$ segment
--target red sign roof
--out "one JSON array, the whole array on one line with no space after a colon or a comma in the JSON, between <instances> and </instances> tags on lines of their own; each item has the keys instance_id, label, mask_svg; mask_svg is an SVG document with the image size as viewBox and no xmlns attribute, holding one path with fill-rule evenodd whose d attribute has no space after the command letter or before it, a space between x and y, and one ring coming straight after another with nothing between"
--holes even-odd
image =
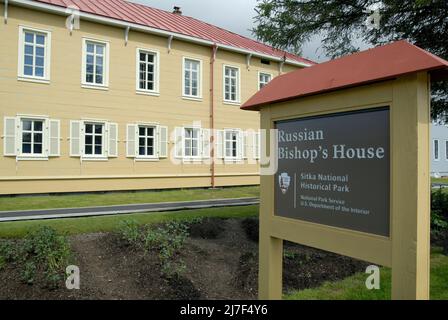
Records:
<instances>
[{"instance_id":1,"label":"red sign roof","mask_svg":"<svg viewBox=\"0 0 448 320\"><path fill-rule=\"evenodd\" d=\"M129 2L122 0L34 0L34 2L38 2L66 8L76 8L82 12L140 25L183 35L212 42L217 44L245 50L270 56L277 58L283 58L286 54L286 58L291 61L307 65L314 65L315 63L311 61L264 44L215 26L196 19L194 18L157 9L140 4Z\"/></svg>"},{"instance_id":2,"label":"red sign roof","mask_svg":"<svg viewBox=\"0 0 448 320\"><path fill-rule=\"evenodd\" d=\"M394 78L403 75L421 71L431 71L434 77L448 74L448 61L447 61L405 41L399 41L390 44L364 51L299 70L277 77L245 103L241 108L248 110L259 110L260 106L293 99L300 97L351 87Z\"/></svg>"}]
</instances>

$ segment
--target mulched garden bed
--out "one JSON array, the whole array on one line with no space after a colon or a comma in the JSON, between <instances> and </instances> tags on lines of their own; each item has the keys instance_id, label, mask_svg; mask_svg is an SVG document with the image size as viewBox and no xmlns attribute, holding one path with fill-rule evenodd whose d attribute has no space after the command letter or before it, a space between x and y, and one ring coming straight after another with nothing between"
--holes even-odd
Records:
<instances>
[{"instance_id":1,"label":"mulched garden bed","mask_svg":"<svg viewBox=\"0 0 448 320\"><path fill-rule=\"evenodd\" d=\"M67 290L63 281L58 288L50 290L37 281L31 286L22 282L19 270L12 265L6 264L0 272L0 299L193 299L257 299L258 247L258 221L254 219L205 219L190 228L190 236L182 250L181 257L186 266L186 270L180 277L169 280L161 277L158 257L154 254L146 254L142 251L125 244L115 233L102 233L81 235L70 237L70 244L73 251L75 264L80 267L81 279L81 290ZM284 291L317 287L325 281L339 280L358 272L363 272L368 264L364 262L310 248L285 242L284 269Z\"/></svg>"}]
</instances>

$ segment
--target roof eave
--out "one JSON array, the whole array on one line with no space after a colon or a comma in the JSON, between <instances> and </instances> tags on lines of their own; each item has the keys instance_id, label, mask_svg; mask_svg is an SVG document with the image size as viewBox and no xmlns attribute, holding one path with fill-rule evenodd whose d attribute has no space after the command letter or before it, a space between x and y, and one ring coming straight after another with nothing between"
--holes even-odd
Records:
<instances>
[{"instance_id":1,"label":"roof eave","mask_svg":"<svg viewBox=\"0 0 448 320\"><path fill-rule=\"evenodd\" d=\"M93 14L80 11L79 14L80 18L85 20L113 26L125 28L129 27L134 30L153 34L166 37L171 37L172 35L176 39L211 47L216 45L225 50L247 55L251 55L256 57L263 58L278 62L284 62L290 65L302 67L309 67L313 65L308 63L288 59L284 60L282 58L259 52L226 45L219 44L206 40L189 36L182 34L164 30L129 22ZM18 6L35 9L42 11L65 16L72 14L67 12L67 8L55 5L29 0L8 0L9 4L13 4Z\"/></svg>"}]
</instances>

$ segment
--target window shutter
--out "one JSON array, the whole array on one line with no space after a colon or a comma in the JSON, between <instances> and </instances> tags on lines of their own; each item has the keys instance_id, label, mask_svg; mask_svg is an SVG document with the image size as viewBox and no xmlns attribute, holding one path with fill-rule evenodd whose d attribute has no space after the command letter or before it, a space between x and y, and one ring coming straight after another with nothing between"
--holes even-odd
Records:
<instances>
[{"instance_id":1,"label":"window shutter","mask_svg":"<svg viewBox=\"0 0 448 320\"><path fill-rule=\"evenodd\" d=\"M108 130L108 157L118 157L118 124L114 123L109 123L107 124Z\"/></svg>"},{"instance_id":2,"label":"window shutter","mask_svg":"<svg viewBox=\"0 0 448 320\"><path fill-rule=\"evenodd\" d=\"M247 159L248 158L249 150L249 132L245 131L241 131L243 143L242 146L242 157L243 159Z\"/></svg>"},{"instance_id":3,"label":"window shutter","mask_svg":"<svg viewBox=\"0 0 448 320\"><path fill-rule=\"evenodd\" d=\"M244 132L240 130L238 131L237 154L237 158L239 159L243 159L244 155L244 145L245 147L244 138Z\"/></svg>"},{"instance_id":4,"label":"window shutter","mask_svg":"<svg viewBox=\"0 0 448 320\"><path fill-rule=\"evenodd\" d=\"M210 129L203 129L201 130L202 136L202 158L206 159L210 158Z\"/></svg>"},{"instance_id":5,"label":"window shutter","mask_svg":"<svg viewBox=\"0 0 448 320\"><path fill-rule=\"evenodd\" d=\"M158 129L158 138L159 148L158 152L159 154L159 158L167 158L168 156L168 127L166 126L159 126Z\"/></svg>"},{"instance_id":6,"label":"window shutter","mask_svg":"<svg viewBox=\"0 0 448 320\"><path fill-rule=\"evenodd\" d=\"M70 156L73 157L80 157L81 155L81 130L82 122L80 121L70 121Z\"/></svg>"},{"instance_id":7,"label":"window shutter","mask_svg":"<svg viewBox=\"0 0 448 320\"><path fill-rule=\"evenodd\" d=\"M253 138L253 158L257 160L259 160L261 155L261 136L259 131L257 132L255 132Z\"/></svg>"},{"instance_id":8,"label":"window shutter","mask_svg":"<svg viewBox=\"0 0 448 320\"><path fill-rule=\"evenodd\" d=\"M60 155L60 121L58 120L51 119L49 120L48 141L48 155L51 157L59 157Z\"/></svg>"},{"instance_id":9,"label":"window shutter","mask_svg":"<svg viewBox=\"0 0 448 320\"><path fill-rule=\"evenodd\" d=\"M17 142L18 138L18 122L16 118L14 117L5 117L4 120L4 156L16 156L18 153L18 149L19 147Z\"/></svg>"},{"instance_id":10,"label":"window shutter","mask_svg":"<svg viewBox=\"0 0 448 320\"><path fill-rule=\"evenodd\" d=\"M216 130L216 157L221 159L224 158L224 130Z\"/></svg>"},{"instance_id":11,"label":"window shutter","mask_svg":"<svg viewBox=\"0 0 448 320\"><path fill-rule=\"evenodd\" d=\"M137 154L137 150L136 146L137 140L136 138L137 134L137 129L138 131L137 125L133 124L129 124L127 125L126 144L126 150L127 157L134 158Z\"/></svg>"},{"instance_id":12,"label":"window shutter","mask_svg":"<svg viewBox=\"0 0 448 320\"><path fill-rule=\"evenodd\" d=\"M175 154L176 158L182 158L183 156L183 133L184 131L182 127L176 127L175 130Z\"/></svg>"}]
</instances>

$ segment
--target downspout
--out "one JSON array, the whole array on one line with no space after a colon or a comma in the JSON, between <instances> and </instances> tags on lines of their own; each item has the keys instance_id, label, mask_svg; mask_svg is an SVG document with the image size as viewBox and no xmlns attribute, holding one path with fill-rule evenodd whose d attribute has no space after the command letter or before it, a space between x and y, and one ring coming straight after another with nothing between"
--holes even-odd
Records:
<instances>
[{"instance_id":1,"label":"downspout","mask_svg":"<svg viewBox=\"0 0 448 320\"><path fill-rule=\"evenodd\" d=\"M7 24L8 16L8 0L5 0L4 3L4 23Z\"/></svg>"},{"instance_id":2,"label":"downspout","mask_svg":"<svg viewBox=\"0 0 448 320\"><path fill-rule=\"evenodd\" d=\"M211 135L210 133L211 157L211 169L210 167L211 175L211 188L215 188L216 184L215 183L215 163L216 159L215 146L215 139L214 116L214 68L216 57L216 55L218 48L216 44L214 44L211 51L210 70L210 129Z\"/></svg>"}]
</instances>

